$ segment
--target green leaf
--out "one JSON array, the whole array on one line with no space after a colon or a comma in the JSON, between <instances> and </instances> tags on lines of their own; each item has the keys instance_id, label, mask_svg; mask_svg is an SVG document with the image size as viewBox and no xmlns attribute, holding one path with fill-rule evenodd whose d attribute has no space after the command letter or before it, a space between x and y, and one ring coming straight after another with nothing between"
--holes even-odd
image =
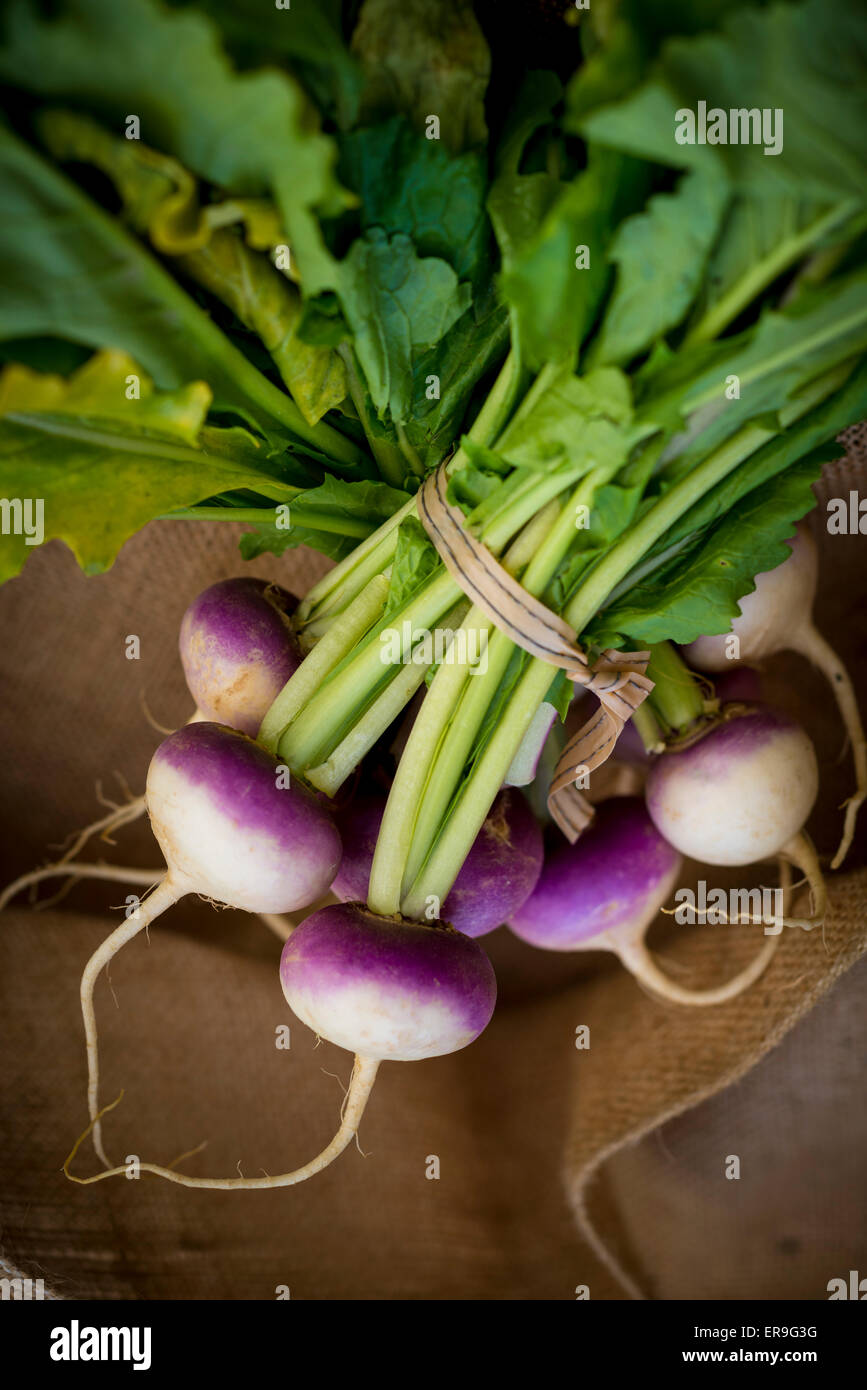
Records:
<instances>
[{"instance_id":1,"label":"green leaf","mask_svg":"<svg viewBox=\"0 0 867 1390\"><path fill-rule=\"evenodd\" d=\"M319 486L296 493L290 505L288 528L278 516L264 524L257 524L254 529L241 537L240 547L243 558L249 559L265 553L279 555L299 545L308 545L336 560L342 559L407 501L408 495L383 483L364 480L348 481L328 475Z\"/></svg>"},{"instance_id":2,"label":"green leaf","mask_svg":"<svg viewBox=\"0 0 867 1390\"><path fill-rule=\"evenodd\" d=\"M342 39L341 0L292 0L290 8L278 9L275 3L263 4L261 0L196 0L195 7L204 11L219 24L228 48L244 60L244 66L273 64L276 58L286 58L292 71L310 92L321 110L332 112L342 129L351 126L356 119L363 82L362 73ZM181 0L186 6L191 0Z\"/></svg>"},{"instance_id":3,"label":"green leaf","mask_svg":"<svg viewBox=\"0 0 867 1390\"><path fill-rule=\"evenodd\" d=\"M95 348L122 349L135 358L163 389L172 389L195 377L208 382L217 408L236 411L267 434L280 429L311 436L298 407L247 360L153 257L120 224L10 132L0 127L0 182L4 191L4 212L0 222L0 254L8 282L0 307L0 338L57 336ZM346 447L347 441L323 425L315 437Z\"/></svg>"},{"instance_id":4,"label":"green leaf","mask_svg":"<svg viewBox=\"0 0 867 1390\"><path fill-rule=\"evenodd\" d=\"M526 73L510 104L495 154L495 168L497 175L515 176L519 173L523 155L529 142L536 132L550 125L555 111L563 96L563 85L553 72L543 69ZM552 183L557 179L551 174Z\"/></svg>"},{"instance_id":5,"label":"green leaf","mask_svg":"<svg viewBox=\"0 0 867 1390\"><path fill-rule=\"evenodd\" d=\"M625 458L631 444L632 401L629 379L617 369L605 367L580 377L563 372L545 388L539 388L529 394L522 407L497 443L497 452L512 465L538 469L549 469L568 459L583 458L586 470Z\"/></svg>"},{"instance_id":6,"label":"green leaf","mask_svg":"<svg viewBox=\"0 0 867 1390\"><path fill-rule=\"evenodd\" d=\"M384 617L402 607L419 591L441 563L437 552L420 521L417 517L409 516L400 524L395 555L393 560Z\"/></svg>"},{"instance_id":7,"label":"green leaf","mask_svg":"<svg viewBox=\"0 0 867 1390\"><path fill-rule=\"evenodd\" d=\"M123 218L140 234L147 235L158 252L170 256L193 252L207 244L215 230L236 224L242 226L247 243L256 249L269 251L286 240L276 207L268 198L233 199L200 206L198 182L178 160L156 151L139 140L128 140L107 130L90 117L62 108L47 107L35 113L32 125L46 149L57 161L92 164L112 180L123 203Z\"/></svg>"},{"instance_id":8,"label":"green leaf","mask_svg":"<svg viewBox=\"0 0 867 1390\"><path fill-rule=\"evenodd\" d=\"M407 439L428 470L442 460L459 435L470 397L480 380L504 358L509 346L509 318L507 308L498 299L493 286L489 286L434 347L416 357L413 367L413 393L411 413L405 425Z\"/></svg>"},{"instance_id":9,"label":"green leaf","mask_svg":"<svg viewBox=\"0 0 867 1390\"><path fill-rule=\"evenodd\" d=\"M702 635L728 631L738 611L738 600L754 588L754 575L776 567L788 556L784 541L792 536L795 522L816 504L811 488L828 454L812 455L791 466L784 476L751 491L735 511L714 527L702 544L685 559L677 561L650 586L637 586L628 601L602 613L600 623L647 644L668 639L685 644Z\"/></svg>"},{"instance_id":10,"label":"green leaf","mask_svg":"<svg viewBox=\"0 0 867 1390\"><path fill-rule=\"evenodd\" d=\"M652 346L654 342L682 322L700 287L728 198L726 182L697 169L685 175L674 193L657 195L649 200L645 211L626 219L620 226L609 249L608 258L618 266L615 287L592 352L593 363L622 365Z\"/></svg>"},{"instance_id":11,"label":"green leaf","mask_svg":"<svg viewBox=\"0 0 867 1390\"><path fill-rule=\"evenodd\" d=\"M389 408L393 421L402 422L411 416L414 356L439 342L470 305L470 285L460 284L450 265L436 257L419 258L409 238L399 234L389 239L380 229L373 229L355 242L339 268L340 297L375 407L381 415Z\"/></svg>"},{"instance_id":12,"label":"green leaf","mask_svg":"<svg viewBox=\"0 0 867 1390\"><path fill-rule=\"evenodd\" d=\"M487 181L486 161L475 151L453 156L443 141L429 140L402 117L394 117L387 122L353 132L341 142L340 174L344 182L359 196L362 230L379 227L390 236L401 232L411 239L420 257L435 256L447 261L460 279L477 282L486 266L490 229L485 209Z\"/></svg>"},{"instance_id":13,"label":"green leaf","mask_svg":"<svg viewBox=\"0 0 867 1390\"><path fill-rule=\"evenodd\" d=\"M311 346L299 339L298 330L302 314L302 300L296 288L274 268L268 258L252 250L233 231L218 231L212 235L207 245L178 259L180 268L231 308L241 322L256 333L268 351L286 385L308 424L313 426L331 409L340 404L347 394L346 374L342 361L332 348Z\"/></svg>"},{"instance_id":14,"label":"green leaf","mask_svg":"<svg viewBox=\"0 0 867 1390\"><path fill-rule=\"evenodd\" d=\"M862 366L851 373L840 389L752 456L710 490L667 531L664 538L648 552L651 556L665 552L669 547L688 541L735 510L740 500L753 488L770 481L793 463L835 437L849 424L859 419L867 406L867 366Z\"/></svg>"},{"instance_id":15,"label":"green leaf","mask_svg":"<svg viewBox=\"0 0 867 1390\"><path fill-rule=\"evenodd\" d=\"M179 162L158 154L139 141L128 141L104 131L97 123L73 113L56 110L40 113L38 124L46 144L57 159L93 163L115 182L124 204L125 215L137 232L149 235L157 250L173 256L179 269L230 307L243 324L258 334L309 426L315 425L327 411L340 403L346 395L345 372L340 358L330 349L310 346L299 339L297 331L302 314L301 295L267 257L250 248L235 231L222 229L218 222L233 211L230 205L218 204L199 210L195 182ZM251 216L250 205L238 203L238 214ZM259 210L254 232L261 236L263 215ZM282 236L277 228L273 239L278 243Z\"/></svg>"},{"instance_id":16,"label":"green leaf","mask_svg":"<svg viewBox=\"0 0 867 1390\"><path fill-rule=\"evenodd\" d=\"M595 491L589 517L589 525L578 532L572 549L549 587L547 600L558 612L563 610L592 563L602 556L610 544L626 531L636 514L642 495L643 483L612 483L601 485Z\"/></svg>"},{"instance_id":17,"label":"green leaf","mask_svg":"<svg viewBox=\"0 0 867 1390\"><path fill-rule=\"evenodd\" d=\"M778 194L742 194L733 200L709 264L687 339L689 345L718 335L763 289L808 253L822 252L851 239L867 225L867 209L852 198L831 204L785 192Z\"/></svg>"},{"instance_id":18,"label":"green leaf","mask_svg":"<svg viewBox=\"0 0 867 1390\"><path fill-rule=\"evenodd\" d=\"M574 75L567 88L564 121L565 129L575 132L579 129L580 121L588 112L625 96L634 90L645 74L647 62L646 43L632 18L626 20L618 16L611 25L605 38L586 58ZM638 18L643 13L639 7Z\"/></svg>"},{"instance_id":19,"label":"green leaf","mask_svg":"<svg viewBox=\"0 0 867 1390\"><path fill-rule=\"evenodd\" d=\"M811 379L867 349L867 272L862 271L807 292L782 313L767 309L755 327L735 337L677 354L652 376L639 412L663 425L671 425L678 416L693 415L694 442L677 452L673 472L684 472L737 428L763 413L780 411ZM727 396L727 386L733 376L738 379L739 397Z\"/></svg>"},{"instance_id":20,"label":"green leaf","mask_svg":"<svg viewBox=\"0 0 867 1390\"><path fill-rule=\"evenodd\" d=\"M465 436L460 443L468 461L461 468L453 472L448 479L447 494L449 502L459 505L467 516L487 498L495 494L501 498L504 480L512 471L509 464L496 452L478 444Z\"/></svg>"},{"instance_id":21,"label":"green leaf","mask_svg":"<svg viewBox=\"0 0 867 1390\"><path fill-rule=\"evenodd\" d=\"M502 254L501 293L515 313L519 341L529 366L538 370L546 361L561 360L574 366L580 345L592 325L612 273L606 259L607 245L620 218L639 204L645 178L635 163L611 151L590 147L587 167L570 184L558 184L547 174L501 174L490 191L488 206Z\"/></svg>"},{"instance_id":22,"label":"green leaf","mask_svg":"<svg viewBox=\"0 0 867 1390\"><path fill-rule=\"evenodd\" d=\"M550 705L556 710L561 723L565 723L571 704L575 696L575 685L569 679L564 670L559 670L555 676L544 698L544 702Z\"/></svg>"},{"instance_id":23,"label":"green leaf","mask_svg":"<svg viewBox=\"0 0 867 1390\"><path fill-rule=\"evenodd\" d=\"M5 43L0 55L0 73L7 82L38 95L82 105L123 135L130 112L140 118L140 137L155 148L174 156L196 175L233 194L249 197L273 194L290 238L309 221L314 211L335 216L351 201L334 178L335 144L317 129L316 111L302 90L288 74L272 68L254 73L236 73L221 46L219 32L210 19L192 10L170 10L153 0L67 0L59 19L44 19L33 0L14 0L7 6Z\"/></svg>"},{"instance_id":24,"label":"green leaf","mask_svg":"<svg viewBox=\"0 0 867 1390\"><path fill-rule=\"evenodd\" d=\"M490 55L486 39L475 17L471 0L365 0L350 46L363 67L366 80L360 117L364 123L398 112L406 116L417 131L424 133L429 115L439 118L439 136L453 152L486 144L484 101L490 70Z\"/></svg>"},{"instance_id":25,"label":"green leaf","mask_svg":"<svg viewBox=\"0 0 867 1390\"><path fill-rule=\"evenodd\" d=\"M40 502L44 510L44 539L58 537L68 543L82 567L90 573L109 568L122 544L149 520L172 509L188 506L216 494L246 487L273 497L290 497L296 492L283 461L277 461L245 431L202 428L212 394L204 382L195 382L170 392L158 392L133 359L118 351L97 354L68 378L41 375L18 365L7 366L0 376L0 496ZM20 568L31 551L24 535L3 534L0 579L6 579Z\"/></svg>"},{"instance_id":26,"label":"green leaf","mask_svg":"<svg viewBox=\"0 0 867 1390\"><path fill-rule=\"evenodd\" d=\"M840 455L836 437L844 427L867 412L867 364L860 365L841 389L750 457L695 504L666 533L639 566L634 581L625 580L622 594L597 617L588 635L598 642L612 630L651 643L668 639L687 644L699 636L729 631L740 598L752 591L754 574L773 568L787 557L782 543L792 534L793 524L816 503L810 488L825 461Z\"/></svg>"},{"instance_id":27,"label":"green leaf","mask_svg":"<svg viewBox=\"0 0 867 1390\"><path fill-rule=\"evenodd\" d=\"M592 40L585 43L585 60L573 76L566 93L565 128L574 132L579 132L581 118L592 110L633 93L647 73L651 61L666 38L696 34L719 26L728 15L743 5L755 5L758 0L603 0L602 4L596 3L581 20L586 39L588 20Z\"/></svg>"},{"instance_id":28,"label":"green leaf","mask_svg":"<svg viewBox=\"0 0 867 1390\"><path fill-rule=\"evenodd\" d=\"M671 39L664 46L651 78L623 101L591 111L578 124L587 139L666 165L725 170L734 185L762 196L790 193L832 201L845 197L864 201L867 187L864 99L867 11L848 0L807 0L802 4L780 4L764 10L740 8L726 17L721 33ZM705 102L707 111L780 113L782 148L773 154L773 127L756 143L701 144L677 142L675 131L686 129L677 112L698 111L699 100Z\"/></svg>"}]
</instances>

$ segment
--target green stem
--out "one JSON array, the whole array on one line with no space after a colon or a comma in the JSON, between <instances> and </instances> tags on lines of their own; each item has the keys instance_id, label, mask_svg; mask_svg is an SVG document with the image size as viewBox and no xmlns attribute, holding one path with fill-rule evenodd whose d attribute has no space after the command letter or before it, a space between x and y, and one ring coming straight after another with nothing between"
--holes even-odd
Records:
<instances>
[{"instance_id":1,"label":"green stem","mask_svg":"<svg viewBox=\"0 0 867 1390\"><path fill-rule=\"evenodd\" d=\"M435 896L443 901L469 851L525 733L552 680L552 666L534 659L523 675L488 744L455 803L416 880L400 907L407 916L422 914L428 897ZM748 426L671 489L597 564L571 601L564 616L579 634L599 609L616 583L633 567L647 549L704 492L773 435L757 426ZM528 589L536 576L530 572L543 566L549 543L543 546L521 581ZM571 526L576 503L587 498L574 497L554 529ZM582 487L595 478L592 473Z\"/></svg>"},{"instance_id":2,"label":"green stem","mask_svg":"<svg viewBox=\"0 0 867 1390\"><path fill-rule=\"evenodd\" d=\"M323 679L345 656L381 614L387 598L389 583L383 576L375 576L304 660L268 710L259 731L258 742L274 753L284 731L315 692Z\"/></svg>"},{"instance_id":3,"label":"green stem","mask_svg":"<svg viewBox=\"0 0 867 1390\"><path fill-rule=\"evenodd\" d=\"M502 563L509 572L517 576L532 560L560 515L561 509L556 500L552 499L532 518L520 532L504 556Z\"/></svg>"},{"instance_id":4,"label":"green stem","mask_svg":"<svg viewBox=\"0 0 867 1390\"><path fill-rule=\"evenodd\" d=\"M519 682L490 741L450 813L447 821L422 871L401 904L401 912L408 917L420 918L424 915L429 897L444 901L486 817L527 729L551 683L553 667L534 658Z\"/></svg>"},{"instance_id":5,"label":"green stem","mask_svg":"<svg viewBox=\"0 0 867 1390\"><path fill-rule=\"evenodd\" d=\"M303 625L314 616L324 616L341 606L346 607L372 578L386 568L394 554L397 540L397 530L404 519L416 511L415 497L412 497L347 557L326 574L308 593L298 609L298 618Z\"/></svg>"},{"instance_id":6,"label":"green stem","mask_svg":"<svg viewBox=\"0 0 867 1390\"><path fill-rule=\"evenodd\" d=\"M789 342L750 365L743 367L739 374L741 394L758 382L793 365L804 357L805 352L817 354L829 344L834 344L838 353L850 330L862 328L864 321L864 310L859 307L846 317L840 317L813 332L807 341L802 340ZM644 404L644 415L651 419L670 404L680 404L693 420L700 409L719 400L719 382L709 380L702 390L694 395L680 387L657 398L649 398Z\"/></svg>"},{"instance_id":7,"label":"green stem","mask_svg":"<svg viewBox=\"0 0 867 1390\"><path fill-rule=\"evenodd\" d=\"M644 701L634 712L631 717L631 721L643 743L646 751L650 753L658 753L664 751L664 741L659 723L653 711L649 706L648 701Z\"/></svg>"},{"instance_id":8,"label":"green stem","mask_svg":"<svg viewBox=\"0 0 867 1390\"><path fill-rule=\"evenodd\" d=\"M443 725L439 739L431 739L425 764L426 780L413 817L407 817L411 838L409 850L398 881L398 896L410 886L420 869L439 827L474 741L515 650L514 645L506 635L485 622L483 614L477 609L477 619L481 630L488 633L486 656L487 669L466 680L453 705L449 721ZM426 720L424 726L426 731L430 722ZM415 721L420 721L423 709Z\"/></svg>"},{"instance_id":9,"label":"green stem","mask_svg":"<svg viewBox=\"0 0 867 1390\"><path fill-rule=\"evenodd\" d=\"M266 524L273 519L275 507L211 507L202 505L186 508L182 508L160 515L157 520L204 520Z\"/></svg>"},{"instance_id":10,"label":"green stem","mask_svg":"<svg viewBox=\"0 0 867 1390\"><path fill-rule=\"evenodd\" d=\"M350 396L370 447L384 480L396 488L402 489L407 471L407 464L399 448L383 436L375 433L354 351L348 344L342 344L337 350L345 366Z\"/></svg>"},{"instance_id":11,"label":"green stem","mask_svg":"<svg viewBox=\"0 0 867 1390\"><path fill-rule=\"evenodd\" d=\"M455 661L441 664L426 694L420 711L414 723L399 763L378 837L371 872L367 899L370 909L388 916L399 911L401 881L405 862L412 842L415 814L438 743L447 729L460 691L469 674L469 665ZM478 609L472 608L461 626L467 631L479 621Z\"/></svg>"},{"instance_id":12,"label":"green stem","mask_svg":"<svg viewBox=\"0 0 867 1390\"><path fill-rule=\"evenodd\" d=\"M396 630L402 655L406 649L403 624L408 624L410 635L416 626L432 631L443 616L464 597L459 587L446 571L434 576L411 602L379 619L366 635L366 640L318 689L315 700L300 712L280 741L279 754L294 769L300 771L326 760L338 743L346 737L356 718L392 679L398 669L380 639L386 631ZM322 642L331 637L330 630Z\"/></svg>"},{"instance_id":13,"label":"green stem","mask_svg":"<svg viewBox=\"0 0 867 1390\"><path fill-rule=\"evenodd\" d=\"M473 442L485 447L503 431L519 395L523 372L518 347L514 345L505 359L493 386L475 420L466 435Z\"/></svg>"},{"instance_id":14,"label":"green stem","mask_svg":"<svg viewBox=\"0 0 867 1390\"><path fill-rule=\"evenodd\" d=\"M393 558L397 542L397 529L405 517L416 514L416 502L413 498L359 547L325 576L308 594L298 610L300 621L304 622L312 615L319 617L345 606L374 574L381 572ZM500 433L512 409L520 387L522 374L518 352L513 349L506 358L488 397L468 433L468 437L475 443L486 445ZM449 464L450 474L466 465L467 455L459 448Z\"/></svg>"},{"instance_id":15,"label":"green stem","mask_svg":"<svg viewBox=\"0 0 867 1390\"><path fill-rule=\"evenodd\" d=\"M425 475L425 468L417 452L407 437L404 426L398 422L396 427L398 436L400 450L411 472L421 480Z\"/></svg>"},{"instance_id":16,"label":"green stem","mask_svg":"<svg viewBox=\"0 0 867 1390\"><path fill-rule=\"evenodd\" d=\"M376 847L381 866L376 888L384 900L394 902L413 879L426 858L486 714L517 646L503 633L495 630L487 645L487 669L462 686L455 680L450 705L440 698L428 711L428 694L412 729L417 742L411 755L409 743L399 766L386 812L396 844L390 845L384 822ZM522 576L522 587L532 595L542 594L575 540L574 518L578 505L589 505L598 487L607 479L611 470L598 468L584 478L565 507L560 510ZM555 674L555 667L542 663L547 668L546 692Z\"/></svg>"},{"instance_id":17,"label":"green stem","mask_svg":"<svg viewBox=\"0 0 867 1390\"><path fill-rule=\"evenodd\" d=\"M364 539L371 534L369 524L360 519L334 515L321 509L300 507L292 507L290 517L292 526L299 525L311 530L354 538ZM246 508L196 506L163 514L159 520L208 520L266 525L273 521L276 507ZM305 489L298 489L299 494Z\"/></svg>"},{"instance_id":18,"label":"green stem","mask_svg":"<svg viewBox=\"0 0 867 1390\"><path fill-rule=\"evenodd\" d=\"M685 732L702 716L704 703L700 687L672 643L666 641L649 645L651 656L646 675L655 683L648 702L670 731Z\"/></svg>"},{"instance_id":19,"label":"green stem","mask_svg":"<svg viewBox=\"0 0 867 1390\"><path fill-rule=\"evenodd\" d=\"M790 266L796 263L810 247L836 226L848 220L858 206L852 201L834 206L797 234L782 239L766 257L754 263L748 274L741 277L732 288L715 303L687 335L680 350L685 350L715 338L769 285Z\"/></svg>"},{"instance_id":20,"label":"green stem","mask_svg":"<svg viewBox=\"0 0 867 1390\"><path fill-rule=\"evenodd\" d=\"M314 710L304 711L279 746L281 754L298 772L326 759L350 729L356 711L363 710L370 699L374 698L390 678L382 661L381 632L387 626L402 630L404 622L430 628L462 597L462 590L441 568L417 595L368 633L364 644L318 691ZM521 516L512 513L509 527L504 527L495 514L489 526L494 535L483 534L482 538L495 555L522 523L550 499L551 477L543 474L536 479L536 490L523 498ZM538 552L528 568L524 583L532 583L537 573L544 588L576 534L573 521L575 498L558 523L557 550L548 552L549 540L542 556ZM585 501L612 470L597 469L584 479L576 496Z\"/></svg>"},{"instance_id":21,"label":"green stem","mask_svg":"<svg viewBox=\"0 0 867 1390\"><path fill-rule=\"evenodd\" d=\"M580 634L589 621L602 607L617 583L639 562L646 552L684 512L747 457L774 436L774 432L757 425L747 425L667 491L648 512L615 543L591 571L569 603L564 615L568 623Z\"/></svg>"},{"instance_id":22,"label":"green stem","mask_svg":"<svg viewBox=\"0 0 867 1390\"><path fill-rule=\"evenodd\" d=\"M332 797L403 709L423 682L428 668L427 664L410 662L400 667L393 681L374 702L325 762L305 773L305 780Z\"/></svg>"},{"instance_id":23,"label":"green stem","mask_svg":"<svg viewBox=\"0 0 867 1390\"><path fill-rule=\"evenodd\" d=\"M588 463L583 459L579 459L567 468L555 470L549 474L532 474L522 482L520 488L507 494L502 505L495 510L481 531L481 538L488 548L497 554L510 538L535 517L550 502L562 494L578 480L589 476Z\"/></svg>"}]
</instances>

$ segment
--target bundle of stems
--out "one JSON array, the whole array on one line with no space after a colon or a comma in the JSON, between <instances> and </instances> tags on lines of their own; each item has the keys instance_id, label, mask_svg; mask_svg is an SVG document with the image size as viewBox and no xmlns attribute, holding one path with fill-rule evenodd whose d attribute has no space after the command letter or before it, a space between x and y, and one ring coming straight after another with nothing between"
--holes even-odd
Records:
<instances>
[{"instance_id":1,"label":"bundle of stems","mask_svg":"<svg viewBox=\"0 0 867 1390\"><path fill-rule=\"evenodd\" d=\"M297 615L310 653L272 706L260 730L260 740L309 783L332 795L427 679L429 684L401 756L379 836L370 881L368 904L376 912L418 918L435 915L459 872L528 729L557 676L556 668L520 649L478 606L469 603L441 560L403 601L389 605L390 579L401 523L417 512L414 498L311 589ZM851 349L841 345L840 361L819 373L771 419L751 418L707 449L696 448L711 399L689 388L647 395L624 433L623 453L601 464L581 451L547 470L516 466L484 501L470 510L465 524L527 591L558 611L579 636L616 596L671 557L667 534L703 497L777 437L840 390L854 369ZM545 393L563 379L564 367L549 363L527 389L517 352L512 350L466 438L446 465L451 480L467 466L477 447L502 455ZM595 550L565 599L554 583L589 541L575 517L590 514L601 489L615 480L641 498L630 522L608 546ZM459 657L432 667L416 660L424 634L439 625L465 635L459 654L486 649L484 670ZM690 707L701 714L700 690L685 691L672 681L669 724L682 727ZM654 694L654 708L665 720L667 687L663 682ZM382 639L387 632L391 657L384 660ZM657 670L667 664L657 653Z\"/></svg>"}]
</instances>

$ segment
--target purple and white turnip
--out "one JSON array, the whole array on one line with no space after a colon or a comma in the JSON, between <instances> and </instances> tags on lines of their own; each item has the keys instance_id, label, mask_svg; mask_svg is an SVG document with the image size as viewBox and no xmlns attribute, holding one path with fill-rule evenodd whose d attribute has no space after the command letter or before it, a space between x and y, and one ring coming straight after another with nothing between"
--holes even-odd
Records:
<instances>
[{"instance_id":1,"label":"purple and white turnip","mask_svg":"<svg viewBox=\"0 0 867 1390\"><path fill-rule=\"evenodd\" d=\"M153 831L167 862L167 874L147 899L113 932L91 957L82 976L81 994L89 1067L88 1103L95 1148L104 1163L98 1108L98 1056L93 994L98 975L120 948L181 897L191 893L252 913L285 913L311 904L328 890L340 863L341 839L323 804L296 784L286 785L278 763L252 739L222 725L199 721L171 734L155 752L149 768L145 797Z\"/></svg>"},{"instance_id":2,"label":"purple and white turnip","mask_svg":"<svg viewBox=\"0 0 867 1390\"><path fill-rule=\"evenodd\" d=\"M713 1005L730 1000L753 983L765 969L777 945L777 937L767 940L748 966L723 985L700 990L689 989L674 981L657 965L645 943L645 935L677 883L682 870L681 853L658 832L640 797L613 797L598 807L592 824L574 844L563 842L548 855L536 889L508 922L512 932L531 945L553 951L606 950L615 953L636 978L656 994L672 1002L689 1005Z\"/></svg>"},{"instance_id":3,"label":"purple and white turnip","mask_svg":"<svg viewBox=\"0 0 867 1390\"><path fill-rule=\"evenodd\" d=\"M189 605L181 622L179 650L186 681L201 718L227 725L255 738L266 712L303 659L289 619L297 601L281 587L254 578L233 578L210 586Z\"/></svg>"},{"instance_id":4,"label":"purple and white turnip","mask_svg":"<svg viewBox=\"0 0 867 1390\"><path fill-rule=\"evenodd\" d=\"M790 544L791 557L774 569L757 575L754 590L739 601L740 612L727 634L700 637L684 649L688 661L702 671L718 672L738 663L759 662L785 649L801 653L825 674L833 690L851 744L856 776L856 790L846 803L843 834L831 867L835 869L841 865L853 840L857 813L867 794L867 743L852 682L842 661L818 631L812 617L818 579L818 549L806 524L800 523Z\"/></svg>"},{"instance_id":5,"label":"purple and white turnip","mask_svg":"<svg viewBox=\"0 0 867 1390\"><path fill-rule=\"evenodd\" d=\"M467 936L444 923L388 919L372 912L361 902L347 902L323 908L306 919L285 942L279 971L284 994L293 1012L319 1036L373 1060L413 1061L455 1052L475 1040L491 1020L496 998L496 978L484 950Z\"/></svg>"},{"instance_id":6,"label":"purple and white turnip","mask_svg":"<svg viewBox=\"0 0 867 1390\"><path fill-rule=\"evenodd\" d=\"M731 706L735 717L725 719L697 742L656 759L648 775L645 792L648 811L659 833L682 854L710 865L745 866L780 855L801 869L808 879L814 898L813 915L796 923L807 929L823 923L827 893L816 854L802 830L816 800L819 778L815 749L805 731L787 716L766 706L754 708Z\"/></svg>"},{"instance_id":7,"label":"purple and white turnip","mask_svg":"<svg viewBox=\"0 0 867 1390\"><path fill-rule=\"evenodd\" d=\"M185 611L180 628L179 651L187 685L197 707L188 724L212 720L254 738L271 703L303 659L289 619L296 604L294 596L276 585L255 578L239 577L214 583L197 596ZM20 877L0 894L0 910L20 891L52 877L95 878L151 885L159 879L161 870L130 869L120 866L75 864L75 857L90 837L97 833L111 844L111 834L145 813L145 796L133 797L79 834L60 860ZM269 926L284 940L285 934L271 914L264 914Z\"/></svg>"}]
</instances>

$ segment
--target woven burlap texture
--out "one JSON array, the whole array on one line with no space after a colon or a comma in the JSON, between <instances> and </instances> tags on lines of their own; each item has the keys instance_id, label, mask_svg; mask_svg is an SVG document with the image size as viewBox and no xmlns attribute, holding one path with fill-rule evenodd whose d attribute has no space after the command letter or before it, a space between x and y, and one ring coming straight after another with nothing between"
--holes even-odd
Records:
<instances>
[{"instance_id":1,"label":"woven burlap texture","mask_svg":"<svg viewBox=\"0 0 867 1390\"><path fill-rule=\"evenodd\" d=\"M123 886L78 884L60 906L36 914L22 899L1 922L3 1051L0 1084L0 1241L6 1262L71 1298L272 1298L283 1283L299 1298L570 1299L585 1284L593 1297L822 1297L826 1280L848 1269L864 1236L864 1202L850 1164L863 1167L867 1136L853 1121L861 1092L834 1089L844 1034L847 1056L864 1051L863 967L840 979L866 948L867 874L835 875L825 933L786 932L770 971L745 997L719 1009L685 1010L649 999L607 955L563 956L533 951L502 930L488 939L502 994L494 1022L478 1044L448 1059L383 1068L360 1134L366 1159L352 1150L305 1188L262 1194L189 1193L149 1179L74 1189L58 1170L83 1122L85 1075L78 997L80 970L123 904ZM0 594L6 749L2 770L2 881L45 860L47 848L100 813L92 788L118 769L137 792L159 734L146 721L141 696L161 725L175 727L191 713L174 646L181 613L201 587L241 570L234 527L157 522L127 545L112 572L85 580L58 542L44 547ZM107 1099L126 1089L107 1133L111 1151L164 1161L208 1137L208 1148L187 1165L196 1173L279 1171L313 1156L334 1129L349 1056L293 1025L291 1052L276 1051L273 1032L288 1019L275 972L280 947L253 918L186 902L116 960L97 993ZM823 789L810 829L824 856L834 849L851 774L827 687L799 658L782 656L768 672L769 694L808 725L823 766ZM691 986L722 980L757 948L755 929L675 927L661 920L652 937L668 968ZM864 689L867 657L853 614L864 592L860 537L827 544L818 619ZM300 551L255 562L252 570L302 592L326 564ZM91 854L114 863L157 864L156 848L144 823ZM797 1181L782 1182L773 1155L778 1142L805 1156L815 1219L807 1220ZM724 1162L744 1132L739 1106L775 1119L750 1129L751 1159L738 1183L724 1180ZM774 1210L769 1248L754 1260L755 1212ZM781 1115L781 1093L812 1095L811 1107ZM723 885L769 882L767 868L748 877L712 876ZM837 1168L815 1148L817 1122L837 1158ZM575 1049L575 1029L590 1025L590 1050ZM141 660L125 659L129 634L141 638ZM798 1056L799 1038L816 1022L808 1057ZM862 832L850 858L854 867L867 861ZM439 1181L424 1176L432 1153L442 1161Z\"/></svg>"}]
</instances>

